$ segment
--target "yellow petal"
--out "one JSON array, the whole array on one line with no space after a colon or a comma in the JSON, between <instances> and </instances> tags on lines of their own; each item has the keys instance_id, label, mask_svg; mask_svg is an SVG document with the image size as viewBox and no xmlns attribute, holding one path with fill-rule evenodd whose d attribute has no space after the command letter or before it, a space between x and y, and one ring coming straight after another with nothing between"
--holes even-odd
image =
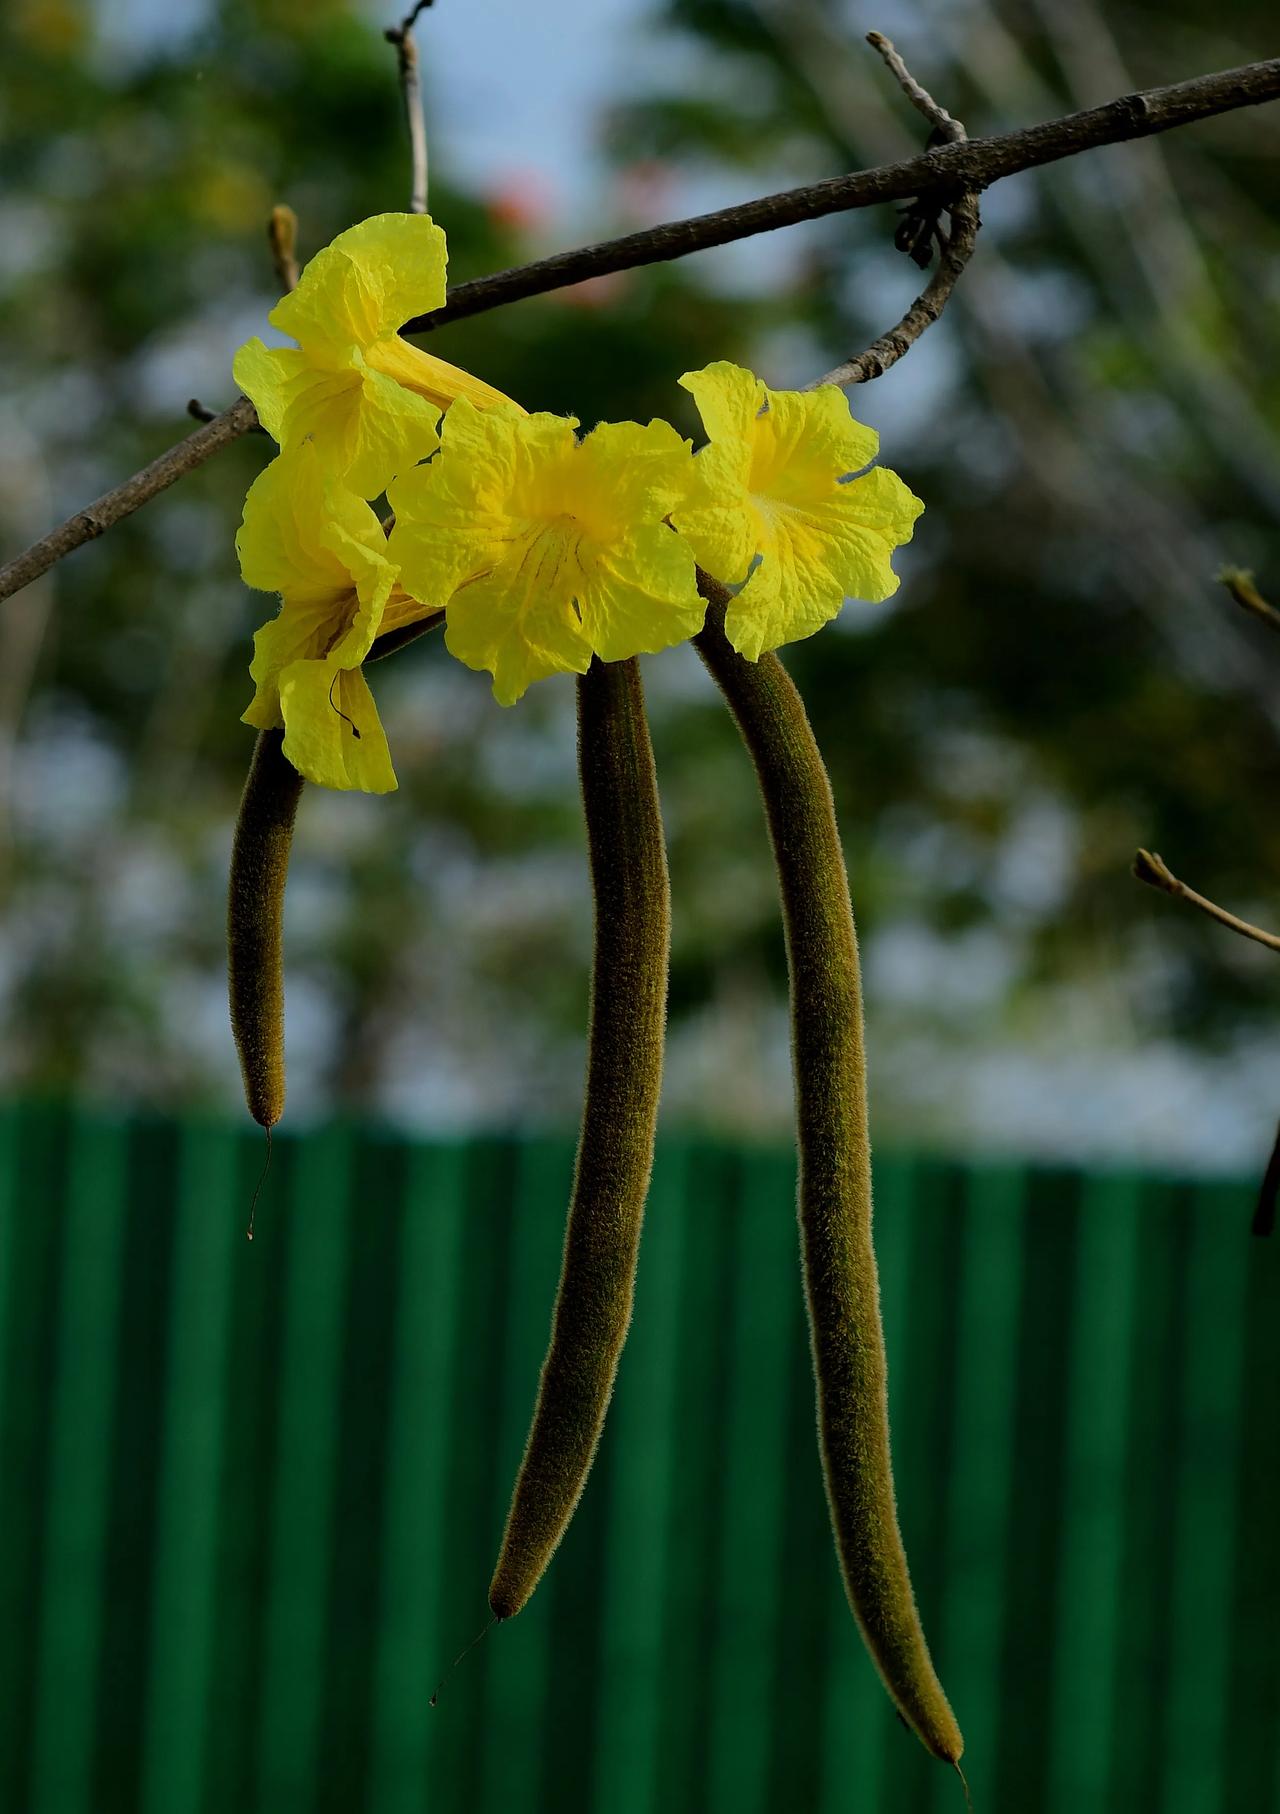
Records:
<instances>
[{"instance_id":1,"label":"yellow petal","mask_svg":"<svg viewBox=\"0 0 1280 1814\"><path fill-rule=\"evenodd\" d=\"M759 511L750 500L748 485L752 457L750 443L733 440L709 443L693 460L694 482L687 501L671 513L676 528L689 543L699 564L727 584L738 584L745 577L761 541L762 523Z\"/></svg>"},{"instance_id":2,"label":"yellow petal","mask_svg":"<svg viewBox=\"0 0 1280 1814\"><path fill-rule=\"evenodd\" d=\"M299 773L317 784L336 789L381 793L392 791L397 785L384 732L368 685L360 668L345 668L332 658L325 661L299 661L286 668L280 676L280 695L285 733L283 752Z\"/></svg>"},{"instance_id":3,"label":"yellow petal","mask_svg":"<svg viewBox=\"0 0 1280 1814\"><path fill-rule=\"evenodd\" d=\"M352 582L342 559L327 545L323 534L328 486L322 466L308 447L291 454L279 456L267 466L249 488L236 544L245 583L260 590L303 596L328 595L346 589Z\"/></svg>"},{"instance_id":4,"label":"yellow petal","mask_svg":"<svg viewBox=\"0 0 1280 1814\"><path fill-rule=\"evenodd\" d=\"M768 408L755 421L750 489L757 494L787 497L803 495L808 489L862 470L876 457L880 441L876 431L852 418L845 395L832 385L810 392L767 392Z\"/></svg>"},{"instance_id":5,"label":"yellow petal","mask_svg":"<svg viewBox=\"0 0 1280 1814\"><path fill-rule=\"evenodd\" d=\"M332 599L300 600L294 599L283 603L277 616L261 627L254 635L254 655L249 672L255 684L254 698L242 716L244 721L260 729L277 728L283 723L280 711L279 679L283 669L301 660L316 660L323 657L333 636L336 604Z\"/></svg>"},{"instance_id":6,"label":"yellow petal","mask_svg":"<svg viewBox=\"0 0 1280 1814\"><path fill-rule=\"evenodd\" d=\"M572 470L573 508L591 533L602 538L622 533L635 521L657 522L687 500L694 483L694 464L689 443L665 420L656 419L645 425L632 422L598 424L577 448Z\"/></svg>"},{"instance_id":7,"label":"yellow petal","mask_svg":"<svg viewBox=\"0 0 1280 1814\"><path fill-rule=\"evenodd\" d=\"M582 552L582 580L577 594L583 630L591 648L604 661L615 661L672 647L696 634L702 628L706 606L697 589L692 549L668 527L650 524L639 527L615 545L595 548L585 543Z\"/></svg>"},{"instance_id":8,"label":"yellow petal","mask_svg":"<svg viewBox=\"0 0 1280 1814\"><path fill-rule=\"evenodd\" d=\"M366 347L401 327L410 318L437 308L445 301L447 253L444 232L426 215L392 213L374 216L341 233L306 264L297 288L277 305L269 317L274 326L294 337L307 352L336 357L348 346Z\"/></svg>"},{"instance_id":9,"label":"yellow petal","mask_svg":"<svg viewBox=\"0 0 1280 1814\"><path fill-rule=\"evenodd\" d=\"M269 348L256 336L240 347L233 360L233 376L238 387L255 405L260 421L277 442L283 444L283 427L289 407L296 397L300 384L304 386L314 381L315 372L306 355L296 349Z\"/></svg>"},{"instance_id":10,"label":"yellow petal","mask_svg":"<svg viewBox=\"0 0 1280 1814\"><path fill-rule=\"evenodd\" d=\"M377 497L397 473L406 471L433 452L439 444L437 408L372 369L364 369L340 413L337 408L311 431L318 450L329 460L335 477L340 477L353 492L365 499Z\"/></svg>"},{"instance_id":11,"label":"yellow petal","mask_svg":"<svg viewBox=\"0 0 1280 1814\"><path fill-rule=\"evenodd\" d=\"M833 488L829 496L798 504L778 503L772 512L762 550L762 561L727 608L726 631L735 649L750 660L787 642L806 638L837 614L847 596L878 602L896 591L899 581L890 564L894 548L911 539L913 524L923 507L897 475L883 468L875 468L861 477Z\"/></svg>"},{"instance_id":12,"label":"yellow petal","mask_svg":"<svg viewBox=\"0 0 1280 1814\"><path fill-rule=\"evenodd\" d=\"M238 543L245 580L263 589L278 591L284 600L278 616L257 632L251 674L257 690L245 718L262 729L278 723L279 676L285 667L303 660L315 661L331 656L348 666L358 665L371 646L396 577L381 525L370 506L328 476L314 446L305 444L292 454L282 454L266 468L250 489Z\"/></svg>"},{"instance_id":13,"label":"yellow petal","mask_svg":"<svg viewBox=\"0 0 1280 1814\"><path fill-rule=\"evenodd\" d=\"M711 364L699 371L684 374L677 382L693 395L708 436L712 441L732 438L750 440L753 422L766 398L766 387L754 374L729 362L722 361Z\"/></svg>"},{"instance_id":14,"label":"yellow petal","mask_svg":"<svg viewBox=\"0 0 1280 1814\"><path fill-rule=\"evenodd\" d=\"M478 410L465 398L452 405L443 422L441 454L430 464L400 475L388 489L388 499L397 517L387 553L400 570L405 587L417 597L445 602L456 586L499 563L515 538L529 533L530 525L556 513L555 492L559 476L575 452L574 421L545 414L524 416L511 409Z\"/></svg>"},{"instance_id":15,"label":"yellow petal","mask_svg":"<svg viewBox=\"0 0 1280 1814\"><path fill-rule=\"evenodd\" d=\"M495 570L461 585L446 607L446 646L465 666L492 674L494 696L502 705L513 705L534 681L558 672L584 673L590 664L592 648L573 606L575 573L563 538L548 530L522 544Z\"/></svg>"},{"instance_id":16,"label":"yellow petal","mask_svg":"<svg viewBox=\"0 0 1280 1814\"><path fill-rule=\"evenodd\" d=\"M238 350L233 369L238 385L255 404L263 424L286 452L311 442L331 472L364 498L377 497L392 476L431 454L438 445L438 409L364 362L358 351L352 350L349 363L337 371L316 367L305 352L292 349L269 349L254 339Z\"/></svg>"},{"instance_id":17,"label":"yellow petal","mask_svg":"<svg viewBox=\"0 0 1280 1814\"><path fill-rule=\"evenodd\" d=\"M479 408L506 405L525 414L521 406L479 378L393 335L373 343L365 349L366 363L407 389L426 399L440 410L446 410L455 399L466 398Z\"/></svg>"}]
</instances>

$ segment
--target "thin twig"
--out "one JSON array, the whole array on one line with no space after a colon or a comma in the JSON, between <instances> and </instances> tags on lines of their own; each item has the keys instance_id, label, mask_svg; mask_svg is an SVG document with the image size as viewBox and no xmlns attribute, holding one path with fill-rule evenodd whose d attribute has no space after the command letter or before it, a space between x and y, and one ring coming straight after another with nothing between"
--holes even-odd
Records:
<instances>
[{"instance_id":1,"label":"thin twig","mask_svg":"<svg viewBox=\"0 0 1280 1814\"><path fill-rule=\"evenodd\" d=\"M937 268L923 292L916 298L899 322L862 352L841 364L806 388L812 389L822 385L850 386L879 377L895 364L941 315L974 250L980 221L976 195L965 195L950 212L951 230Z\"/></svg>"},{"instance_id":2,"label":"thin twig","mask_svg":"<svg viewBox=\"0 0 1280 1814\"><path fill-rule=\"evenodd\" d=\"M860 353L840 365L806 388L811 389L830 384L843 388L879 377L901 358L942 313L973 252L981 222L976 191L963 192L949 209L950 231L942 247L937 270L897 324ZM866 40L879 52L913 104L930 120L935 133L951 144L967 141L965 126L948 113L912 76L888 37L871 31Z\"/></svg>"},{"instance_id":3,"label":"thin twig","mask_svg":"<svg viewBox=\"0 0 1280 1814\"><path fill-rule=\"evenodd\" d=\"M297 217L293 210L285 204L275 204L268 219L267 231L274 267L282 289L287 293L295 289L299 281L300 269L296 255Z\"/></svg>"},{"instance_id":4,"label":"thin twig","mask_svg":"<svg viewBox=\"0 0 1280 1814\"><path fill-rule=\"evenodd\" d=\"M393 33L402 34L411 30L416 23L422 12L426 10L433 4L433 0L416 0L416 2L397 27L389 28L386 34L388 40L394 42Z\"/></svg>"},{"instance_id":5,"label":"thin twig","mask_svg":"<svg viewBox=\"0 0 1280 1814\"><path fill-rule=\"evenodd\" d=\"M402 94L411 147L412 185L409 212L425 215L428 205L428 152L418 53L412 27L421 13L432 4L432 0L419 0L399 25L386 28L384 38L396 48Z\"/></svg>"},{"instance_id":6,"label":"thin twig","mask_svg":"<svg viewBox=\"0 0 1280 1814\"><path fill-rule=\"evenodd\" d=\"M1257 591L1252 571L1225 566L1216 577L1236 603L1275 632L1280 633L1280 612Z\"/></svg>"},{"instance_id":7,"label":"thin twig","mask_svg":"<svg viewBox=\"0 0 1280 1814\"><path fill-rule=\"evenodd\" d=\"M219 413L207 407L197 397L189 399L186 408L187 414L196 421L204 423L213 422Z\"/></svg>"},{"instance_id":8,"label":"thin twig","mask_svg":"<svg viewBox=\"0 0 1280 1814\"><path fill-rule=\"evenodd\" d=\"M945 145L910 159L765 197L749 203L628 235L460 285L442 308L407 323L402 332L419 333L532 296L575 285L587 278L668 260L814 218L927 194L940 196L980 190L1003 178L1105 145L1152 136L1200 119L1280 98L1280 58L1117 99L1108 105L989 139ZM8 597L63 557L136 509L258 422L251 404L244 398L119 486L41 538L0 569L0 599Z\"/></svg>"},{"instance_id":9,"label":"thin twig","mask_svg":"<svg viewBox=\"0 0 1280 1814\"><path fill-rule=\"evenodd\" d=\"M445 622L445 612L440 610L413 623L384 632L376 638L364 660L366 666L386 658L433 631Z\"/></svg>"},{"instance_id":10,"label":"thin twig","mask_svg":"<svg viewBox=\"0 0 1280 1814\"><path fill-rule=\"evenodd\" d=\"M901 56L887 37L878 31L866 33L866 40L881 56L911 102L929 121L944 142L960 142L968 137L962 124L956 120L913 78Z\"/></svg>"},{"instance_id":11,"label":"thin twig","mask_svg":"<svg viewBox=\"0 0 1280 1814\"><path fill-rule=\"evenodd\" d=\"M1159 855L1140 848L1133 863L1132 872L1137 879L1193 906L1226 927L1276 952L1280 952L1280 935L1269 932L1237 917L1192 889L1173 875Z\"/></svg>"}]
</instances>

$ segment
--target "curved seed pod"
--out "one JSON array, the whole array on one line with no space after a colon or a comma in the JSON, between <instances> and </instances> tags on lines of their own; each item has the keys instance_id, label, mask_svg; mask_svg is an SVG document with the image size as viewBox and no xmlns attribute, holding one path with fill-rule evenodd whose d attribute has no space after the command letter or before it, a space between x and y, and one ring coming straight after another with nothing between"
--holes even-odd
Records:
<instances>
[{"instance_id":1,"label":"curved seed pod","mask_svg":"<svg viewBox=\"0 0 1280 1814\"><path fill-rule=\"evenodd\" d=\"M259 732L238 814L231 859L228 902L228 967L231 1022L242 1070L247 1105L255 1121L269 1129L281 1118L285 1097L282 934L283 904L295 816L304 780L282 754L283 730Z\"/></svg>"},{"instance_id":2,"label":"curved seed pod","mask_svg":"<svg viewBox=\"0 0 1280 1814\"><path fill-rule=\"evenodd\" d=\"M722 631L728 591L700 571L699 585L710 606L705 628L693 641L736 720L757 772L778 871L789 963L799 1171L798 1214L817 1397L820 1449L835 1540L849 1603L885 1685L905 1720L932 1754L958 1767L964 1741L932 1665L915 1603L897 1518L890 1459L885 1358L871 1226L871 1182L859 965L846 873L828 778L799 694L775 655L749 662L734 652Z\"/></svg>"},{"instance_id":3,"label":"curved seed pod","mask_svg":"<svg viewBox=\"0 0 1280 1814\"><path fill-rule=\"evenodd\" d=\"M597 1447L631 1313L638 1245L650 1173L663 1058L670 931L668 871L657 787L638 665L634 659L610 664L594 661L578 683L579 762L595 908L595 938L585 1099L560 1280L537 1402L489 1595L490 1610L501 1620L518 1614L533 1592L573 1514Z\"/></svg>"}]
</instances>

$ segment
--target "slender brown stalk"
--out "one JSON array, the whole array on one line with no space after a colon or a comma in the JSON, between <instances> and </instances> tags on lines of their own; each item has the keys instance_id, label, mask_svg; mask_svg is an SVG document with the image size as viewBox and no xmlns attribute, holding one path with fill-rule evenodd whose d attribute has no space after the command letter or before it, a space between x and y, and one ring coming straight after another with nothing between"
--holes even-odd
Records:
<instances>
[{"instance_id":1,"label":"slender brown stalk","mask_svg":"<svg viewBox=\"0 0 1280 1814\"><path fill-rule=\"evenodd\" d=\"M298 220L296 214L288 205L280 203L273 206L267 225L267 236L274 269L282 290L289 293L296 288L300 278L300 267L296 252Z\"/></svg>"},{"instance_id":2,"label":"slender brown stalk","mask_svg":"<svg viewBox=\"0 0 1280 1814\"><path fill-rule=\"evenodd\" d=\"M917 1611L897 1519L890 1455L886 1365L872 1234L872 1194L859 963L847 879L828 777L797 691L776 655L751 663L734 653L723 632L727 589L700 573L709 616L694 644L730 707L756 768L777 866L789 964L799 1173L798 1216L817 1396L820 1449L835 1540L849 1603L890 1696L911 1728L934 1756L958 1766L964 1742L931 1661Z\"/></svg>"},{"instance_id":3,"label":"slender brown stalk","mask_svg":"<svg viewBox=\"0 0 1280 1814\"><path fill-rule=\"evenodd\" d=\"M293 829L304 780L282 754L283 730L268 730L258 734L235 829L230 870L228 905L228 964L231 1023L240 1060L248 1109L259 1125L269 1128L281 1119L285 1098L283 995L283 907Z\"/></svg>"},{"instance_id":4,"label":"slender brown stalk","mask_svg":"<svg viewBox=\"0 0 1280 1814\"><path fill-rule=\"evenodd\" d=\"M1132 867L1133 876L1144 883L1192 906L1225 927L1271 950L1280 952L1280 936L1243 920L1196 891L1174 875L1158 854L1140 848L1136 855Z\"/></svg>"},{"instance_id":5,"label":"slender brown stalk","mask_svg":"<svg viewBox=\"0 0 1280 1814\"><path fill-rule=\"evenodd\" d=\"M1280 612L1263 597L1256 585L1251 571L1233 567L1224 567L1217 576L1219 581L1238 605L1275 632L1280 632Z\"/></svg>"},{"instance_id":6,"label":"slender brown stalk","mask_svg":"<svg viewBox=\"0 0 1280 1814\"><path fill-rule=\"evenodd\" d=\"M638 1246L651 1168L663 1058L670 931L669 890L664 835L638 664L634 659L607 665L596 660L578 682L579 761L595 910L595 939L585 1100L560 1281L538 1399L488 1597L498 1619L515 1616L530 1598L569 1522L597 1448L631 1315Z\"/></svg>"},{"instance_id":7,"label":"slender brown stalk","mask_svg":"<svg viewBox=\"0 0 1280 1814\"><path fill-rule=\"evenodd\" d=\"M410 142L412 179L409 212L425 215L428 208L428 152L418 52L412 25L425 6L415 6L405 20L384 32L384 38L396 48L402 96Z\"/></svg>"}]
</instances>

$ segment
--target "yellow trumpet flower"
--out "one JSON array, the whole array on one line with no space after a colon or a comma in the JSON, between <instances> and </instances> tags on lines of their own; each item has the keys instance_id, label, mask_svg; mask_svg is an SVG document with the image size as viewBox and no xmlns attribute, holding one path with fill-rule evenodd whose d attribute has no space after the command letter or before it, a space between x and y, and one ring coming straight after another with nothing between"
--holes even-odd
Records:
<instances>
[{"instance_id":1,"label":"yellow trumpet flower","mask_svg":"<svg viewBox=\"0 0 1280 1814\"><path fill-rule=\"evenodd\" d=\"M362 499L377 497L395 473L405 471L437 448L440 412L463 396L482 407L500 403L519 408L490 385L402 340L397 330L408 320L444 304L447 255L444 232L425 215L391 213L372 217L343 232L307 263L297 287L270 311L270 323L299 342L297 348L269 348L257 337L240 347L233 365L235 381L256 406L262 423L286 452L309 440L319 449L331 474Z\"/></svg>"},{"instance_id":2,"label":"yellow trumpet flower","mask_svg":"<svg viewBox=\"0 0 1280 1814\"><path fill-rule=\"evenodd\" d=\"M252 587L281 594L280 613L257 631L250 673L257 689L243 720L261 730L284 726L283 754L304 777L326 787L381 793L397 787L384 730L361 666L377 634L413 623L431 612L402 588L381 524L371 507L330 477L314 447L306 445L271 462L248 492L237 546L243 578Z\"/></svg>"},{"instance_id":3,"label":"yellow trumpet flower","mask_svg":"<svg viewBox=\"0 0 1280 1814\"><path fill-rule=\"evenodd\" d=\"M852 418L843 392L831 385L807 392L772 391L750 372L720 361L678 380L694 397L710 440L693 460L694 484L671 518L705 569L729 585L743 583L726 613L726 632L736 651L751 660L788 642L808 637L837 615L847 596L878 602L890 596L900 583L889 562L894 548L908 541L923 506L894 472L879 466L863 472L878 451L878 434Z\"/></svg>"},{"instance_id":4,"label":"yellow trumpet flower","mask_svg":"<svg viewBox=\"0 0 1280 1814\"><path fill-rule=\"evenodd\" d=\"M691 469L690 445L666 422L601 424L579 441L575 419L496 408L482 411L460 398L445 416L441 452L431 463L399 476L388 490L397 521L387 548L414 592L446 606L446 647L467 666L492 674L496 699L513 704L533 681L556 672L585 673L594 654L611 662L678 644L698 631L706 609L696 590L693 552L664 520L687 490Z\"/></svg>"}]
</instances>

